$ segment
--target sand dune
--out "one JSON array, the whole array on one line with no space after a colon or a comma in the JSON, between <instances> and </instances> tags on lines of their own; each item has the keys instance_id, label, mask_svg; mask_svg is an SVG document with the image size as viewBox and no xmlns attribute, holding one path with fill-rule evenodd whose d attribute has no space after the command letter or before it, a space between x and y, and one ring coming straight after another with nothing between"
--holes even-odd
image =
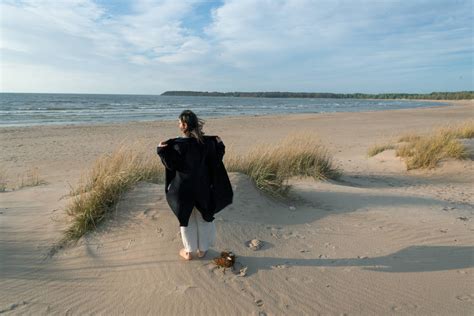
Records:
<instances>
[{"instance_id":1,"label":"sand dune","mask_svg":"<svg viewBox=\"0 0 474 316\"><path fill-rule=\"evenodd\" d=\"M1 145L13 149L15 144L38 143L35 150L2 152L2 161L15 156L19 165L26 165L34 151L38 151L38 164L45 165L47 185L22 189L1 194L0 249L1 263L0 312L15 314L56 314L79 315L83 314L238 315L317 315L373 315L396 314L429 315L471 315L474 311L474 228L472 224L474 210L473 161L446 161L436 170L408 172L391 150L370 158L364 156L368 147L392 133L386 125L427 130L447 120L460 121L473 114L471 104L461 104L454 107L365 113L346 113L326 115L304 115L290 116L279 122L278 137L297 127L315 131L326 142L344 171L341 181L316 182L310 179L291 179L293 202L275 201L260 193L246 175L229 173L236 201L216 216L217 243L204 259L186 262L177 256L181 245L177 220L169 209L164 196L164 186L142 182L124 196L106 223L71 247L59 251L52 257L47 252L66 226L67 218L62 210L67 202L68 183L76 181L79 173L74 168L92 160L103 144L85 144L89 131L78 132L78 127L64 128L6 129ZM245 136L237 141L238 131L249 137L258 130L262 139L273 141L275 137L264 128L274 121L266 117L233 118L210 121L209 128L238 150L246 147ZM211 261L224 249L235 251L242 272L218 269ZM173 124L157 122L154 136L175 133ZM126 126L131 138L145 137L151 132ZM56 152L46 150L54 143L67 138L70 148L58 147ZM246 245L250 239L262 240L263 247L255 252ZM99 141L108 127L95 127ZM118 141L118 137L110 140L111 145Z\"/></svg>"}]
</instances>

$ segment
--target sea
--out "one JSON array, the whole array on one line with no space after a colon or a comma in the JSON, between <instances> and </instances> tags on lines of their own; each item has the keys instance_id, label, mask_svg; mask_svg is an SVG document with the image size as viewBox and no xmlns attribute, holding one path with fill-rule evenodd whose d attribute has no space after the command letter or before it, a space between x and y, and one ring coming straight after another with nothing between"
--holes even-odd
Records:
<instances>
[{"instance_id":1,"label":"sea","mask_svg":"<svg viewBox=\"0 0 474 316\"><path fill-rule=\"evenodd\" d=\"M356 99L264 98L230 97L180 96L140 95L84 94L0 93L0 127L17 127L47 125L60 125L99 124L138 121L175 120L183 110L190 109L203 119L215 117L236 116L250 116L274 114L315 113L348 112L375 111L397 109L405 109L449 105L444 103L409 100L378 100Z\"/></svg>"}]
</instances>

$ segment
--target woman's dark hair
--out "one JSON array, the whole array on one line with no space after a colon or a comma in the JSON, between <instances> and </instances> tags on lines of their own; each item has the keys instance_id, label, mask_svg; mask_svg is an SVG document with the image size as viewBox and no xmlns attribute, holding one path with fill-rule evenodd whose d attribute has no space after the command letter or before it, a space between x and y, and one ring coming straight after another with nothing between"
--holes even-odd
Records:
<instances>
[{"instance_id":1,"label":"woman's dark hair","mask_svg":"<svg viewBox=\"0 0 474 316\"><path fill-rule=\"evenodd\" d=\"M202 131L204 123L204 121L203 120L198 118L195 113L190 110L185 110L179 115L179 119L180 119L182 123L186 123L187 124L187 128L184 132L188 137L192 137L196 138L198 142L203 143L204 143L204 136L203 138L204 132Z\"/></svg>"}]
</instances>

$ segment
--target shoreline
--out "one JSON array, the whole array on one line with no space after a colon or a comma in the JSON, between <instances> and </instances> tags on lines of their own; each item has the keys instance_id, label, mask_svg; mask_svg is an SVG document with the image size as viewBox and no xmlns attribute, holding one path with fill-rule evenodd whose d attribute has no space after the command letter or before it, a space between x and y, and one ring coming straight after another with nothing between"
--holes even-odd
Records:
<instances>
[{"instance_id":1,"label":"shoreline","mask_svg":"<svg viewBox=\"0 0 474 316\"><path fill-rule=\"evenodd\" d=\"M457 106L474 106L474 100L424 100L416 100L414 101L440 103L446 103L442 105L435 105L427 107L418 107L398 109L367 110L363 111L351 111L329 112L316 112L294 113L261 114L245 114L239 115L219 116L205 117L204 120L230 119L247 118L259 117L272 118L277 118L295 116L326 115L358 113L390 112L395 111L400 111L419 110L441 108ZM7 132L14 130L44 128L51 128L55 129L60 128L64 128L113 127L113 126L118 127L128 125L147 124L161 122L173 122L177 119L165 119L136 121L114 122L82 123L72 124L68 123L64 124L41 124L29 126L0 126L0 132ZM406 99L386 99L391 101L395 101L399 100L404 101L413 101ZM377 101L378 99L365 99Z\"/></svg>"}]
</instances>

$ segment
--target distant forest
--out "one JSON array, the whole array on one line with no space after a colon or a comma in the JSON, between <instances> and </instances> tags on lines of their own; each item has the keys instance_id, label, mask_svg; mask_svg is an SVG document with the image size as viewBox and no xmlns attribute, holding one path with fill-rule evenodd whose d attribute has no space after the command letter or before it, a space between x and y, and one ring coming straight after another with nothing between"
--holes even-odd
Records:
<instances>
[{"instance_id":1,"label":"distant forest","mask_svg":"<svg viewBox=\"0 0 474 316\"><path fill-rule=\"evenodd\" d=\"M446 92L434 92L427 94L392 93L373 94L355 93L346 94L332 93L280 92L210 92L188 91L166 91L160 95L169 96L193 96L226 97L252 97L275 98L319 98L360 99L417 99L440 100L461 100L474 99L474 91Z\"/></svg>"}]
</instances>

